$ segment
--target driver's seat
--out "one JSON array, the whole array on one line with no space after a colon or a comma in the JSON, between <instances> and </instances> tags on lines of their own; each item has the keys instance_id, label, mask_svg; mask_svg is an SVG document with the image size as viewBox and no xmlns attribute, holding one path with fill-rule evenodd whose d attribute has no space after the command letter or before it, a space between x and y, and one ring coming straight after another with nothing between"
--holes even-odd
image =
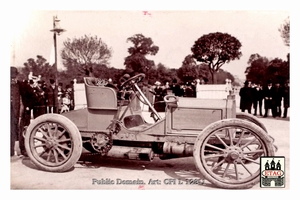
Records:
<instances>
[{"instance_id":1,"label":"driver's seat","mask_svg":"<svg viewBox=\"0 0 300 200\"><path fill-rule=\"evenodd\" d=\"M105 87L105 85L99 84L99 79L92 77L84 77L85 89L86 92L87 106L90 109L100 109L113 110L117 110L117 98L116 91L113 89L109 87Z\"/></svg>"}]
</instances>

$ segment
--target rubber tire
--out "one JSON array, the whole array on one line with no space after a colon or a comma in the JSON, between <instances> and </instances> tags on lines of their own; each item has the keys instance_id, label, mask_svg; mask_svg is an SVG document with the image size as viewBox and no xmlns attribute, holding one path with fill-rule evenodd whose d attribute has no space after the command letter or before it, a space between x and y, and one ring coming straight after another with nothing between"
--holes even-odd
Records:
<instances>
[{"instance_id":1,"label":"rubber tire","mask_svg":"<svg viewBox=\"0 0 300 200\"><path fill-rule=\"evenodd\" d=\"M195 142L194 147L193 153L195 164L200 173L204 176L206 180L207 180L214 185L220 188L229 189L247 189L252 187L257 184L261 180L259 175L253 179L247 182L239 184L232 184L226 183L216 179L212 176L209 173L205 168L202 163L202 159L200 159L201 151L203 143L207 137L216 130L223 128L227 126L237 126L246 128L251 130L261 139L264 144L266 148L267 153L268 154L264 156L274 156L274 149L271 140L262 128L253 123L240 119L225 119L213 123L206 127L198 136Z\"/></svg>"},{"instance_id":2,"label":"rubber tire","mask_svg":"<svg viewBox=\"0 0 300 200\"><path fill-rule=\"evenodd\" d=\"M236 113L236 118L250 121L250 122L254 123L260 127L267 133L268 133L267 129L266 128L262 122L260 122L258 118L250 114L241 112L237 112L239 113Z\"/></svg>"},{"instance_id":3,"label":"rubber tire","mask_svg":"<svg viewBox=\"0 0 300 200\"><path fill-rule=\"evenodd\" d=\"M239 113L236 113L236 118L241 119L247 120L254 123L259 126L268 134L268 132L266 128L262 122L256 117L250 114L241 112L237 112ZM271 137L273 144L275 141L275 140L270 134L269 137Z\"/></svg>"},{"instance_id":4,"label":"rubber tire","mask_svg":"<svg viewBox=\"0 0 300 200\"><path fill-rule=\"evenodd\" d=\"M45 114L38 117L31 122L27 129L25 137L25 148L28 155L28 156L35 165L40 169L45 171L54 172L63 172L67 171L73 167L79 159L82 153L82 140L81 135L78 129L74 123L71 120L64 116L59 114ZM45 122L53 122L58 123L64 127L64 129L68 130L68 132L73 140L72 141L73 145L73 149L70 157L63 164L54 167L45 165L37 160L35 158L32 152L31 151L30 137L34 129L39 125Z\"/></svg>"}]
</instances>

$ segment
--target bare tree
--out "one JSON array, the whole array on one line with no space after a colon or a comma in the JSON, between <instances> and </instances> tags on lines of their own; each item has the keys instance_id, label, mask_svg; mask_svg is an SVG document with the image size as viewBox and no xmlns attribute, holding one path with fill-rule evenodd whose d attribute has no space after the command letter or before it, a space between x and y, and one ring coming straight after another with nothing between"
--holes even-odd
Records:
<instances>
[{"instance_id":1,"label":"bare tree","mask_svg":"<svg viewBox=\"0 0 300 200\"><path fill-rule=\"evenodd\" d=\"M93 71L94 71L94 67L104 65L108 65L108 62L111 57L112 50L101 39L96 36L95 37L84 35L83 37L71 39L68 38L64 43L64 48L61 53L61 58L62 56L64 66L68 68L76 68L82 72L87 76L94 76Z\"/></svg>"},{"instance_id":2,"label":"bare tree","mask_svg":"<svg viewBox=\"0 0 300 200\"><path fill-rule=\"evenodd\" d=\"M285 21L280 27L279 29L278 29L280 33L285 45L288 46L290 46L290 23L289 16Z\"/></svg>"}]
</instances>

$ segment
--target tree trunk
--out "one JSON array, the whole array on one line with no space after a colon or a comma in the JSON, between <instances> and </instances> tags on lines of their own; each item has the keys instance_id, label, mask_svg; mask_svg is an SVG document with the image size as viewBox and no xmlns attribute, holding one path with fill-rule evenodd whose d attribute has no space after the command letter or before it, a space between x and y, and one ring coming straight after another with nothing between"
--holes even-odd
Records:
<instances>
[{"instance_id":1,"label":"tree trunk","mask_svg":"<svg viewBox=\"0 0 300 200\"><path fill-rule=\"evenodd\" d=\"M214 71L212 70L210 71L212 79L212 84L215 84L214 75Z\"/></svg>"},{"instance_id":2,"label":"tree trunk","mask_svg":"<svg viewBox=\"0 0 300 200\"><path fill-rule=\"evenodd\" d=\"M88 77L94 77L94 76L93 72L89 71Z\"/></svg>"}]
</instances>

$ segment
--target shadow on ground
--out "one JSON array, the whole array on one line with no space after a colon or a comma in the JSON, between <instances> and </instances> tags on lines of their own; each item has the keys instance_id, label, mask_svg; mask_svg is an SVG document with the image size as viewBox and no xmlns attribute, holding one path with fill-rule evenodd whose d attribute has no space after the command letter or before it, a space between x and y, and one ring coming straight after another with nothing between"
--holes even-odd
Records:
<instances>
[{"instance_id":1,"label":"shadow on ground","mask_svg":"<svg viewBox=\"0 0 300 200\"><path fill-rule=\"evenodd\" d=\"M94 168L99 168L103 167L110 168L116 168L130 170L148 170L161 171L172 178L183 181L185 184L187 179L199 179L203 182L205 179L198 171L195 166L193 157L183 158L179 158L167 160L161 160L155 157L153 161L145 161L131 160L111 158L94 155L83 154L77 164L80 164L75 168L87 168L85 169ZM207 181L202 186L216 188L212 184Z\"/></svg>"},{"instance_id":2,"label":"shadow on ground","mask_svg":"<svg viewBox=\"0 0 300 200\"><path fill-rule=\"evenodd\" d=\"M22 160L22 164L29 168L36 170L43 171L45 171L40 169L30 160L30 158L28 157L23 157ZM73 171L75 168L73 167L68 170L64 172L62 172L60 173L65 173ZM59 173L59 172L55 172L58 173Z\"/></svg>"}]
</instances>

